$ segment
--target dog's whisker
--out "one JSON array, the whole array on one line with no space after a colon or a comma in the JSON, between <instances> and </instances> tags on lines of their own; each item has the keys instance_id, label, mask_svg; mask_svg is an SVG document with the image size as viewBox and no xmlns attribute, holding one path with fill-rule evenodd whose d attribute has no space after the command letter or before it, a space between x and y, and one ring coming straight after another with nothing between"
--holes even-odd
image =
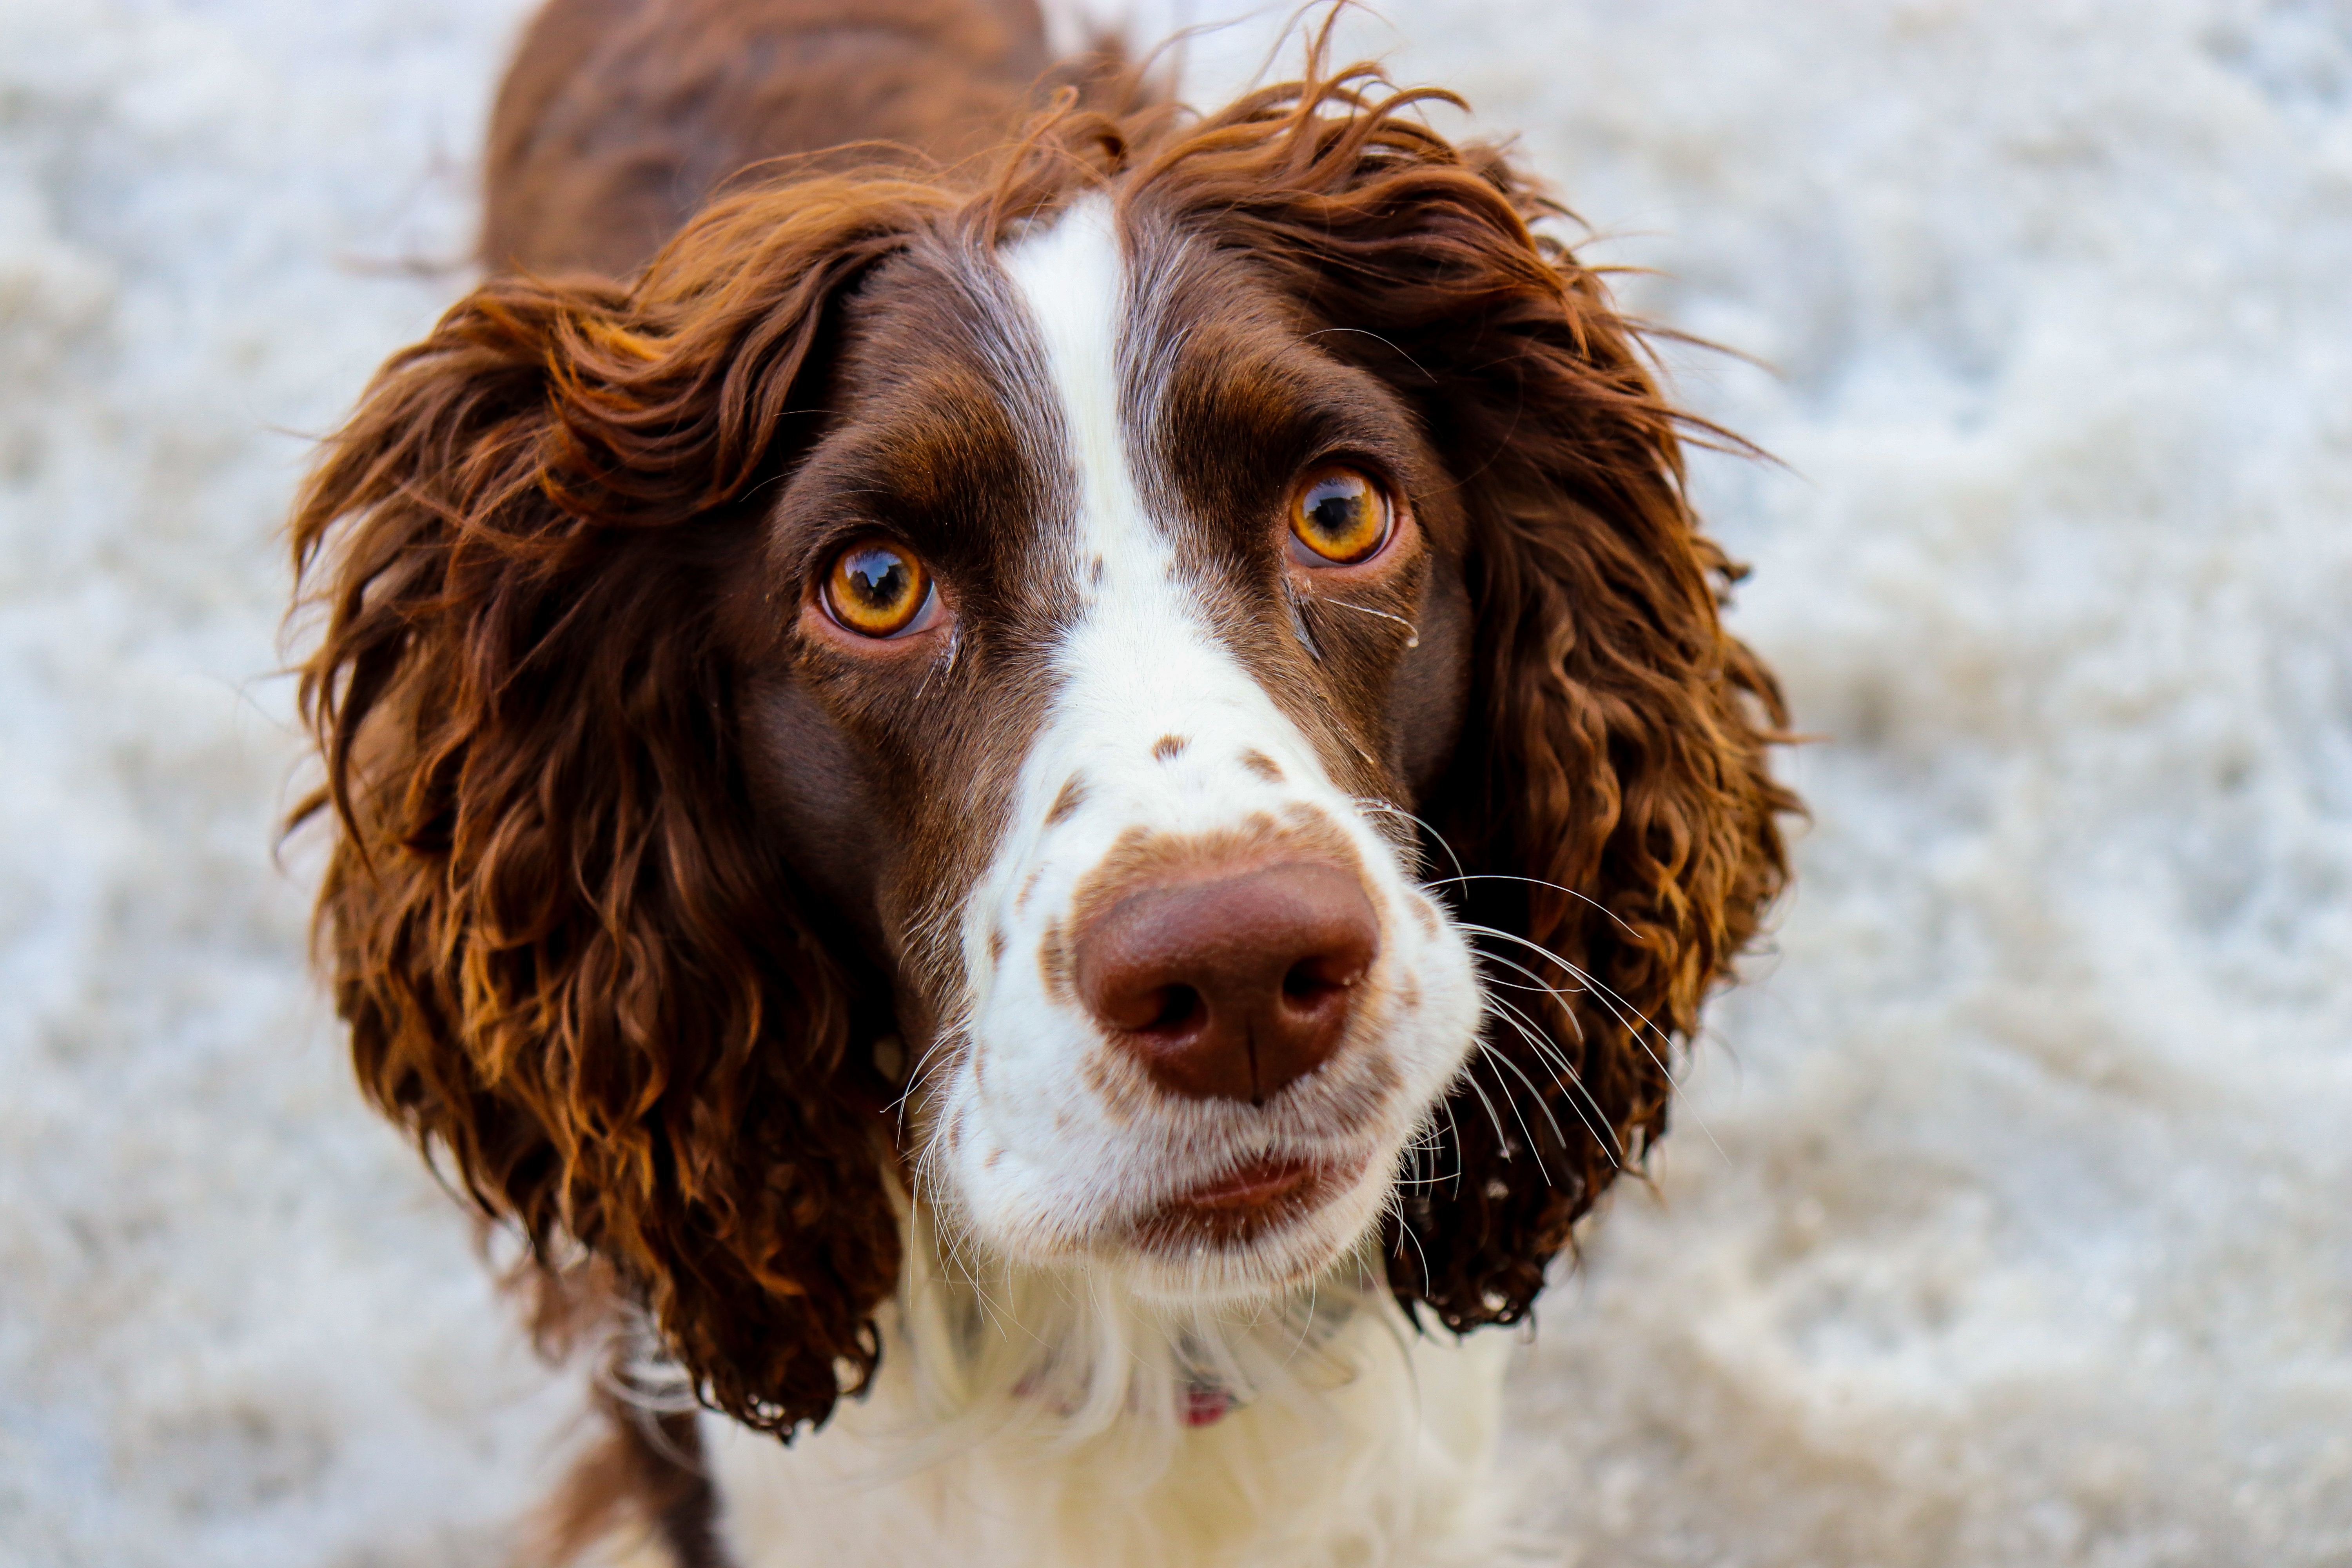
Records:
<instances>
[{"instance_id":1,"label":"dog's whisker","mask_svg":"<svg viewBox=\"0 0 2352 1568\"><path fill-rule=\"evenodd\" d=\"M1355 804L1361 809L1396 816L1414 825L1444 852L1458 872L1462 869L1462 862L1449 842L1425 819L1389 801L1377 797L1355 797ZM1438 883L1423 883L1424 887L1442 885Z\"/></svg>"},{"instance_id":2,"label":"dog's whisker","mask_svg":"<svg viewBox=\"0 0 2352 1568\"><path fill-rule=\"evenodd\" d=\"M1397 1205L1397 1229L1401 1239L1411 1242L1421 1265L1423 1278L1427 1280L1434 1278L1426 1252L1414 1228L1403 1215L1401 1198L1391 1194L1391 1202Z\"/></svg>"},{"instance_id":3,"label":"dog's whisker","mask_svg":"<svg viewBox=\"0 0 2352 1568\"><path fill-rule=\"evenodd\" d=\"M1573 1092L1571 1102L1580 1100L1590 1108L1590 1116L1580 1106L1576 1113L1610 1155L1612 1164L1622 1169L1628 1154L1595 1098L1560 1048L1544 1034L1538 1026L1499 998L1489 997L1489 1002L1504 1009L1505 1022L1511 1024L1542 1063L1559 1072Z\"/></svg>"},{"instance_id":4,"label":"dog's whisker","mask_svg":"<svg viewBox=\"0 0 2352 1568\"><path fill-rule=\"evenodd\" d=\"M1560 1080L1570 1090L1570 1101L1580 1122L1611 1158L1612 1164L1622 1169L1623 1151L1580 1076L1535 1025L1515 1010L1499 1011L1496 1016L1517 1034L1535 1057L1538 1065L1558 1073ZM1496 1042L1482 1039L1482 1046L1496 1052L1504 1061L1509 1059ZM1548 1104L1549 1095L1541 1094Z\"/></svg>"},{"instance_id":5,"label":"dog's whisker","mask_svg":"<svg viewBox=\"0 0 2352 1568\"><path fill-rule=\"evenodd\" d=\"M1681 1100L1691 1119L1727 1165L1731 1159L1699 1112L1690 1105L1687 1091L1663 1057L1650 1044L1645 1033L1655 1033L1672 1047L1671 1037L1648 1020L1633 1012L1614 992L1581 968L1534 942L1512 933L1465 922L1463 930L1517 942L1556 962L1583 986L1578 994L1596 996L1664 1077L1672 1093ZM1495 962L1508 962L1488 954Z\"/></svg>"},{"instance_id":6,"label":"dog's whisker","mask_svg":"<svg viewBox=\"0 0 2352 1568\"><path fill-rule=\"evenodd\" d=\"M1620 1024L1639 1038L1653 1033L1672 1046L1672 1038L1661 1028L1630 1007L1620 995L1588 972L1548 948L1517 933L1481 924L1461 921L1461 929L1473 933L1515 942L1557 964L1578 984L1577 991L1560 991L1559 994L1589 994L1601 1000ZM1494 963L1504 963L1541 983L1536 973L1498 955L1487 954ZM1669 1068L1669 1082L1680 1086Z\"/></svg>"},{"instance_id":7,"label":"dog's whisker","mask_svg":"<svg viewBox=\"0 0 2352 1568\"><path fill-rule=\"evenodd\" d=\"M1548 1123L1558 1144L1564 1149L1571 1145L1549 1107L1548 1099L1521 1067L1483 1037L1478 1043L1479 1058L1495 1062L1520 1080ZM1504 1089L1515 1121L1518 1123L1526 1150L1548 1185L1553 1184L1541 1143L1535 1139L1519 1109L1520 1098L1507 1094L1507 1088L1498 1080L1497 1087Z\"/></svg>"},{"instance_id":8,"label":"dog's whisker","mask_svg":"<svg viewBox=\"0 0 2352 1568\"><path fill-rule=\"evenodd\" d=\"M1498 1147L1507 1147L1508 1137L1503 1127L1500 1117L1466 1063L1456 1080L1470 1089L1486 1111L1495 1134Z\"/></svg>"},{"instance_id":9,"label":"dog's whisker","mask_svg":"<svg viewBox=\"0 0 2352 1568\"><path fill-rule=\"evenodd\" d=\"M1318 605L1348 609L1385 619L1403 627L1407 634L1405 648L1417 649L1420 646L1420 634L1417 627L1405 618L1386 611L1323 595L1318 595L1313 601Z\"/></svg>"},{"instance_id":10,"label":"dog's whisker","mask_svg":"<svg viewBox=\"0 0 2352 1568\"><path fill-rule=\"evenodd\" d=\"M1639 943L1643 939L1641 934L1614 912L1585 893L1548 880L1514 874L1499 873L1461 874L1460 861L1455 861L1457 876L1427 884L1431 886L1445 885L1459 882L1493 881L1515 882L1545 888L1581 901L1616 924L1626 936Z\"/></svg>"}]
</instances>

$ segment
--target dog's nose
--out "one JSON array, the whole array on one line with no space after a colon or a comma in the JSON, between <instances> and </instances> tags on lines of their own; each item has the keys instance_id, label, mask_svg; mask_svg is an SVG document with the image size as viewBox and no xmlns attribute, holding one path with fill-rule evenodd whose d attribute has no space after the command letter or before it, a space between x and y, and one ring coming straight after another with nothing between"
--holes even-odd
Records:
<instances>
[{"instance_id":1,"label":"dog's nose","mask_svg":"<svg viewBox=\"0 0 2352 1568\"><path fill-rule=\"evenodd\" d=\"M1278 864L1213 879L1147 887L1129 894L1087 925L1075 942L1074 968L1080 996L1115 1040L1135 1054L1163 1088L1189 1098L1262 1101L1331 1058L1342 1040L1357 985L1379 954L1379 925L1358 876L1335 865L1307 862Z\"/></svg>"}]
</instances>

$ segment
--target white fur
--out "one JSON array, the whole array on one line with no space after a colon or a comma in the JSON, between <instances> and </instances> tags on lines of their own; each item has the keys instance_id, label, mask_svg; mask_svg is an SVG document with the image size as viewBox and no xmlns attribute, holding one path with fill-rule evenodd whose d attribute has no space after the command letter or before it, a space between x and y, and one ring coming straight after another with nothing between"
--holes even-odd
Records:
<instances>
[{"instance_id":1,"label":"white fur","mask_svg":"<svg viewBox=\"0 0 2352 1568\"><path fill-rule=\"evenodd\" d=\"M1008 830L961 915L968 996L917 1077L918 1195L902 1213L909 1247L875 1389L793 1450L718 1421L705 1423L728 1540L745 1568L821 1562L1053 1568L1425 1564L1480 1562L1494 1512L1486 1477L1498 1406L1500 1346L1419 1336L1380 1283L1375 1226L1406 1152L1472 1047L1480 1000L1467 945L1360 810L1333 784L1315 748L1211 627L1150 496L1171 492L1139 482L1140 441L1125 418L1150 419L1150 374L1173 351L1139 310L1108 205L1090 200L1003 255L1060 428L1037 434L1042 458L1068 476L1070 526L1056 566L1080 606L1054 658L1059 691L1023 770ZM1130 828L1186 837L1239 828L1254 818L1325 823L1360 858L1382 936L1345 1049L1261 1105L1175 1098L1151 1086L1069 994L1055 996L1039 960L1085 876ZM1169 1258L1130 1241L1133 1224L1185 1191L1264 1155L1307 1158L1362 1173L1318 1210L1254 1239ZM1213 1423L1186 1425L1188 1387L1240 1402ZM1055 798L1075 773L1086 780L1083 805L1049 823ZM1249 751L1275 762L1279 781L1244 765ZM1154 752L1170 734L1187 742L1173 758Z\"/></svg>"},{"instance_id":2,"label":"white fur","mask_svg":"<svg viewBox=\"0 0 2352 1568\"><path fill-rule=\"evenodd\" d=\"M1317 1216L1255 1247L1161 1268L1152 1258L1127 1257L1144 1281L1181 1299L1215 1285L1242 1291L1296 1284L1335 1262L1371 1224L1390 1189L1397 1157L1462 1063L1475 1033L1479 1001L1466 942L1405 875L1392 847L1329 781L1312 744L1211 629L1133 470L1138 443L1120 415L1151 408L1133 386L1135 363L1157 360L1160 344L1121 342L1134 313L1108 206L1092 200L1007 252L1003 263L1034 323L1079 487L1066 565L1083 606L1055 659L1063 683L1053 712L1026 760L1009 831L965 911L963 951L971 990L968 1030L949 1043L931 1086L928 1175L979 1243L1007 1258L1042 1266L1118 1247L1118 1230L1168 1198L1275 1147L1364 1165L1355 1187ZM1360 857L1382 929L1381 956L1359 999L1371 1036L1263 1107L1162 1098L1139 1118L1106 1104L1077 1068L1089 1058L1115 1068L1114 1048L1076 1000L1050 995L1038 957L1049 932L1068 921L1073 892L1124 831L1202 835L1288 812L1335 824ZM1360 1085L1377 1054L1396 1075L1377 1116L1343 1136L1335 1131L1334 1100ZM1058 825L1045 820L1065 781L1084 777L1084 804ZM1271 783L1243 765L1251 750L1274 760L1284 776ZM1173 760L1154 756L1155 743L1171 734L1189 742ZM991 930L1004 935L1003 962L991 960Z\"/></svg>"},{"instance_id":3,"label":"white fur","mask_svg":"<svg viewBox=\"0 0 2352 1568\"><path fill-rule=\"evenodd\" d=\"M1159 1307L1087 1273L1010 1269L976 1286L944 1258L928 1224L918 1220L876 1387L793 1450L718 1417L704 1418L705 1452L722 1502L721 1534L740 1568L793 1568L811 1563L931 1568L1453 1568L1488 1563L1505 1500L1492 1475L1507 1336L1487 1332L1462 1342L1414 1335L1377 1280L1377 1259L1360 1256L1326 1283L1318 1325L1302 1297L1286 1310L1190 1311ZM1186 1351L1241 1382L1246 1404L1213 1424L1187 1429L1169 1398Z\"/></svg>"}]
</instances>

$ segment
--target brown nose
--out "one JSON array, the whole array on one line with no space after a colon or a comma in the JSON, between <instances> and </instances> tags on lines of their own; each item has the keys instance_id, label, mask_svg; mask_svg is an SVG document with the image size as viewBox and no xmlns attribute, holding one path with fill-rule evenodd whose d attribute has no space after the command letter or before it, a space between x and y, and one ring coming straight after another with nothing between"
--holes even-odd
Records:
<instances>
[{"instance_id":1,"label":"brown nose","mask_svg":"<svg viewBox=\"0 0 2352 1568\"><path fill-rule=\"evenodd\" d=\"M1355 874L1330 864L1287 862L1217 879L1145 888L1121 900L1080 932L1073 957L1079 994L1098 1020L1171 1091L1195 1099L1229 1099L1257 1103L1323 1064L1340 1046L1355 986L1378 956L1379 929L1371 905Z\"/></svg>"}]
</instances>

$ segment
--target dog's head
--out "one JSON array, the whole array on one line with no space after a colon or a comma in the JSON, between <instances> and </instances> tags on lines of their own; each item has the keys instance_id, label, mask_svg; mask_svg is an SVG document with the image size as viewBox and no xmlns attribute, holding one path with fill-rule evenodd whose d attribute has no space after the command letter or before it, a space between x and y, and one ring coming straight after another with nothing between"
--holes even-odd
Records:
<instances>
[{"instance_id":1,"label":"dog's head","mask_svg":"<svg viewBox=\"0 0 2352 1568\"><path fill-rule=\"evenodd\" d=\"M764 1427L821 1418L877 1355L873 1318L898 1268L893 1169L963 1242L1008 1261L1114 1268L1143 1293L1194 1300L1274 1295L1318 1274L1379 1227L1394 1291L1458 1330L1520 1316L1577 1217L1664 1126L1669 1053L1780 885L1780 791L1764 769L1777 693L1717 616L1727 570L1682 500L1675 422L1594 275L1530 226L1553 212L1492 150L1451 146L1362 72L1260 91L1209 121L1058 110L969 186L824 179L748 194L706 214L631 286L494 279L387 368L313 479L295 533L331 618L304 679L340 829L320 912L363 1082L552 1260L572 1238L617 1269L713 1402Z\"/></svg>"}]
</instances>

